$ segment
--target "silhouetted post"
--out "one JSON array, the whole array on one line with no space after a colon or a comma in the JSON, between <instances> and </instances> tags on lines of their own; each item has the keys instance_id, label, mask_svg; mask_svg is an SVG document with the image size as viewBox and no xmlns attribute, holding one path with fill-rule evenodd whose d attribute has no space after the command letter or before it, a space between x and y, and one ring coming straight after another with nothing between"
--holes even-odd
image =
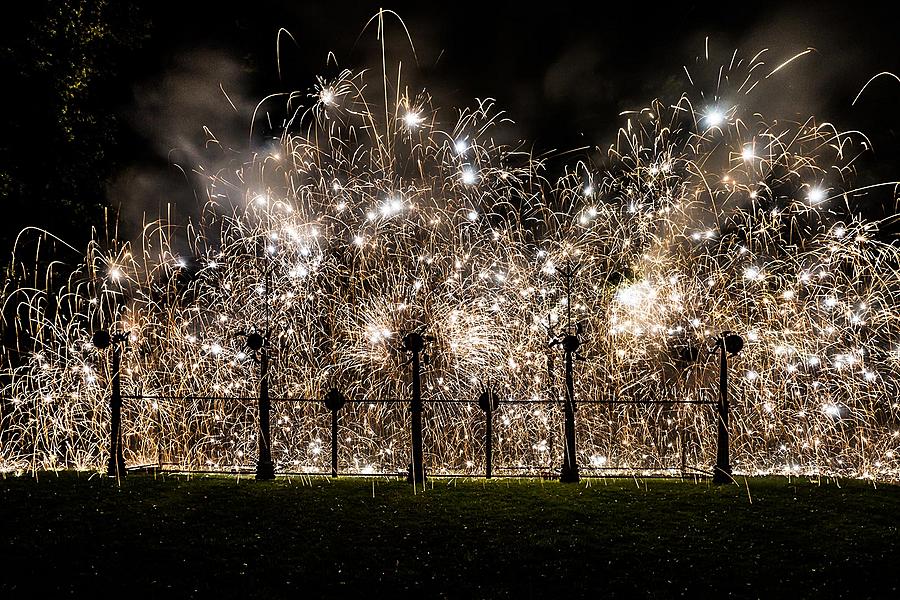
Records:
<instances>
[{"instance_id":1,"label":"silhouetted post","mask_svg":"<svg viewBox=\"0 0 900 600\"><path fill-rule=\"evenodd\" d=\"M714 483L728 483L731 479L731 470L729 453L728 410L728 365L726 349L724 343L720 343L720 367L719 390L719 401L717 405L717 458L713 479Z\"/></svg>"},{"instance_id":2,"label":"silhouetted post","mask_svg":"<svg viewBox=\"0 0 900 600\"><path fill-rule=\"evenodd\" d=\"M331 477L336 478L338 474L338 410L332 410L331 429Z\"/></svg>"},{"instance_id":3,"label":"silhouetted post","mask_svg":"<svg viewBox=\"0 0 900 600\"><path fill-rule=\"evenodd\" d=\"M565 378L566 393L564 403L564 460L560 475L560 481L566 483L574 483L580 480L577 458L575 426L575 415L576 409L574 383L574 361L580 344L581 324L572 325L572 282L580 265L573 266L569 265L567 269L558 270L566 278L567 310L567 320L565 332L561 339L557 339L551 342L551 346L561 344L564 350Z\"/></svg>"},{"instance_id":4,"label":"silhouetted post","mask_svg":"<svg viewBox=\"0 0 900 600\"><path fill-rule=\"evenodd\" d=\"M719 484L732 482L732 471L730 463L729 434L728 424L729 420L728 379L728 354L736 355L743 348L743 340L740 336L725 332L717 343L720 353L719 399L717 405L717 458L712 482Z\"/></svg>"},{"instance_id":5,"label":"silhouetted post","mask_svg":"<svg viewBox=\"0 0 900 600\"><path fill-rule=\"evenodd\" d=\"M270 480L275 478L275 471L271 453L270 415L271 408L269 394L268 365L268 340L264 340L260 353L260 377L259 400L259 454L255 476L257 480Z\"/></svg>"},{"instance_id":6,"label":"silhouetted post","mask_svg":"<svg viewBox=\"0 0 900 600\"><path fill-rule=\"evenodd\" d=\"M264 295L266 328L264 336L257 333L252 333L247 336L247 343L251 350L260 352L260 376L258 409L259 449L255 479L260 480L271 480L275 478L275 470L271 452L270 412L271 408L269 393L269 340L270 324L269 297L271 273L271 267L267 266L264 275Z\"/></svg>"},{"instance_id":7,"label":"silhouetted post","mask_svg":"<svg viewBox=\"0 0 900 600\"><path fill-rule=\"evenodd\" d=\"M551 314L548 314L546 327L550 343L547 354L547 382L548 410L552 415L552 411L558 401L558 395L555 385L555 373L553 349L553 344L554 337ZM552 469L553 455L553 451L555 443L555 428L551 427L548 436L548 470Z\"/></svg>"},{"instance_id":8,"label":"silhouetted post","mask_svg":"<svg viewBox=\"0 0 900 600\"><path fill-rule=\"evenodd\" d=\"M486 454L486 478L488 479L492 478L492 410L490 407L486 413L485 450Z\"/></svg>"},{"instance_id":9,"label":"silhouetted post","mask_svg":"<svg viewBox=\"0 0 900 600\"><path fill-rule=\"evenodd\" d=\"M325 396L324 400L326 407L330 410L332 415L331 434L331 474L332 478L336 478L338 473L338 451L339 447L338 428L339 424L338 419L338 411L346 404L346 399L340 391L335 388L331 388Z\"/></svg>"},{"instance_id":10,"label":"silhouetted post","mask_svg":"<svg viewBox=\"0 0 900 600\"><path fill-rule=\"evenodd\" d=\"M492 417L493 413L499 406L499 398L491 389L482 393L478 400L479 406L485 413L486 424L485 431L485 447L486 469L486 479L492 478Z\"/></svg>"},{"instance_id":11,"label":"silhouetted post","mask_svg":"<svg viewBox=\"0 0 900 600\"><path fill-rule=\"evenodd\" d=\"M109 448L109 456L107 474L111 476L122 476L125 472L121 443L121 408L122 404L120 382L120 347L114 343L112 353L112 385L110 405L111 413L111 418Z\"/></svg>"},{"instance_id":12,"label":"silhouetted post","mask_svg":"<svg viewBox=\"0 0 900 600\"><path fill-rule=\"evenodd\" d=\"M421 353L424 349L426 337L416 332L412 332L403 337L404 349L412 353L411 365L412 371L411 429L412 437L412 462L407 481L414 483L423 483L425 479L422 421L423 403L421 395Z\"/></svg>"},{"instance_id":13,"label":"silhouetted post","mask_svg":"<svg viewBox=\"0 0 900 600\"><path fill-rule=\"evenodd\" d=\"M110 413L109 454L107 465L107 475L111 477L123 477L127 474L123 455L121 427L121 410L122 406L121 385L121 344L127 340L128 333L117 333L112 335L107 331L101 330L93 333L92 342L95 347L102 350L112 346Z\"/></svg>"},{"instance_id":14,"label":"silhouetted post","mask_svg":"<svg viewBox=\"0 0 900 600\"><path fill-rule=\"evenodd\" d=\"M575 414L576 408L574 390L574 356L580 344L579 338L575 335L566 335L563 339L562 345L564 350L566 390L564 409L564 460L560 478L560 482L569 483L578 482L580 479L577 461L575 427Z\"/></svg>"},{"instance_id":15,"label":"silhouetted post","mask_svg":"<svg viewBox=\"0 0 900 600\"><path fill-rule=\"evenodd\" d=\"M110 405L111 409L110 452L108 467L108 476L125 477L126 469L123 456L121 426L121 413L122 403L120 374L121 350L120 343L125 340L120 338L121 334L113 336L112 369L112 385Z\"/></svg>"}]
</instances>

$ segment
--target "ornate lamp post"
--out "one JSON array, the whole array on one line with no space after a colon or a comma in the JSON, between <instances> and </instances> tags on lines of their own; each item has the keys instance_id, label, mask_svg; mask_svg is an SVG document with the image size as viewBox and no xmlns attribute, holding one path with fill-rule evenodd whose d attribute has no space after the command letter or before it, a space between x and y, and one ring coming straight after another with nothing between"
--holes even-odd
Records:
<instances>
[{"instance_id":1,"label":"ornate lamp post","mask_svg":"<svg viewBox=\"0 0 900 600\"><path fill-rule=\"evenodd\" d=\"M567 322L563 335L551 340L550 346L562 346L564 353L566 393L564 403L564 458L559 481L566 483L574 483L580 480L577 458L575 427L575 417L576 407L574 385L574 358L579 357L577 351L581 344L581 323L573 325L571 312L572 296L572 282L576 273L581 265L559 270L566 280L567 306Z\"/></svg>"},{"instance_id":2,"label":"ornate lamp post","mask_svg":"<svg viewBox=\"0 0 900 600\"><path fill-rule=\"evenodd\" d=\"M262 249L264 263L263 270L264 287L263 292L265 327L265 334L253 332L246 335L246 343L250 350L259 354L260 375L258 411L259 449L255 476L256 480L271 480L275 478L275 469L271 453L271 441L270 420L271 404L269 396L269 357L271 322L270 311L271 276L274 266L270 257L275 249L264 242ZM268 210L265 215L270 219Z\"/></svg>"}]
</instances>

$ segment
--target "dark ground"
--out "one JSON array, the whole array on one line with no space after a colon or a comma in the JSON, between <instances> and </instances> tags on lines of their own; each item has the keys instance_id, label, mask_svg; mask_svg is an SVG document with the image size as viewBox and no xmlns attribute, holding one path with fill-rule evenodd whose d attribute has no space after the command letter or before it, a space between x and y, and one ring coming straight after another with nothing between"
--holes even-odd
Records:
<instances>
[{"instance_id":1,"label":"dark ground","mask_svg":"<svg viewBox=\"0 0 900 600\"><path fill-rule=\"evenodd\" d=\"M897 598L900 579L897 568L900 487L847 481L770 478L739 479L739 485L713 487L706 482L670 480L595 480L567 486L552 481L432 479L424 493L396 480L283 478L267 483L224 476L131 475L121 483L96 475L65 473L0 479L0 597L7 599L46 593L51 597L375 597L531 598L568 597L800 597Z\"/></svg>"}]
</instances>

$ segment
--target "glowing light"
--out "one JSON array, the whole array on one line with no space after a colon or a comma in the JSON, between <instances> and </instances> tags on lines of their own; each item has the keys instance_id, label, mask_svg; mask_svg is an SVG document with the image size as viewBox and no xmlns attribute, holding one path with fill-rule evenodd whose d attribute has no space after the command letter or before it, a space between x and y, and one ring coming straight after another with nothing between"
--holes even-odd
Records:
<instances>
[{"instance_id":1,"label":"glowing light","mask_svg":"<svg viewBox=\"0 0 900 600\"><path fill-rule=\"evenodd\" d=\"M765 277L762 272L757 266L752 266L745 269L744 274L744 278L751 281L757 281L761 280Z\"/></svg>"},{"instance_id":2,"label":"glowing light","mask_svg":"<svg viewBox=\"0 0 900 600\"><path fill-rule=\"evenodd\" d=\"M821 203L826 200L826 192L822 189L818 187L815 187L809 190L807 197L808 202L812 205L816 205Z\"/></svg>"},{"instance_id":3,"label":"glowing light","mask_svg":"<svg viewBox=\"0 0 900 600\"><path fill-rule=\"evenodd\" d=\"M395 197L391 197L384 201L380 207L379 211L383 217L391 217L401 212L406 207L403 201Z\"/></svg>"},{"instance_id":4,"label":"glowing light","mask_svg":"<svg viewBox=\"0 0 900 600\"><path fill-rule=\"evenodd\" d=\"M721 126L725 120L725 115L720 109L716 108L712 108L704 115L704 120L708 128L712 128Z\"/></svg>"},{"instance_id":5,"label":"glowing light","mask_svg":"<svg viewBox=\"0 0 900 600\"><path fill-rule=\"evenodd\" d=\"M841 411L840 407L834 404L829 403L822 406L823 412L829 416L837 418L841 416Z\"/></svg>"},{"instance_id":6,"label":"glowing light","mask_svg":"<svg viewBox=\"0 0 900 600\"><path fill-rule=\"evenodd\" d=\"M413 111L409 111L404 114L403 119L404 123L408 129L412 129L416 128L421 125L424 119L418 112Z\"/></svg>"}]
</instances>

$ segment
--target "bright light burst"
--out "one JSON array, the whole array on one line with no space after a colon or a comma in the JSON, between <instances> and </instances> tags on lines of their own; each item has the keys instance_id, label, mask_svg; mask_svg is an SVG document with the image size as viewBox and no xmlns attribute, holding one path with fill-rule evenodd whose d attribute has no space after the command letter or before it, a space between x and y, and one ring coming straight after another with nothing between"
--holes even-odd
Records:
<instances>
[{"instance_id":1,"label":"bright light burst","mask_svg":"<svg viewBox=\"0 0 900 600\"><path fill-rule=\"evenodd\" d=\"M732 435L734 468L745 473L818 473L897 479L900 260L897 244L878 241L879 223L862 220L846 207L853 161L866 141L810 120L770 127L752 106L765 63L760 53L750 61L732 58L730 72L711 67L717 97L743 98L741 106L705 108L701 73L677 103L657 101L627 118L602 165L578 163L560 180L550 183L527 151L493 144L500 115L489 101L461 111L453 121L426 101L386 96L364 74L346 73L313 89L310 109L288 123L276 152L257 153L236 169L209 175L207 210L180 238L166 222L149 225L137 242L92 243L61 289L55 265L40 278L18 258L4 291L24 355L5 349L0 468L7 470L66 466L96 468L105 462L109 365L89 340L100 327L132 332L122 363L125 403L124 436L127 462L222 470L252 464L255 453L256 366L241 333L270 329L273 354L271 390L274 398L319 398L334 384L355 402L341 413L341 469L364 473L393 472L409 463L408 408L408 372L399 341L404 332L424 326L434 338L425 377L427 463L432 473L483 471L483 415L472 402L489 385L503 397L532 403L502 405L495 418L495 472L519 473L556 469L561 463L561 362L549 376L547 327L563 324L568 313L584 325L585 343L577 377L579 453L584 469L707 468L715 461L714 415L709 405L639 405L638 400L715 399L716 361L684 362L688 346L707 348L722 330L744 333L748 345L734 361ZM327 472L329 416L320 403L277 401L273 422L273 455L281 470ZM582 266L569 304L557 270L573 261ZM632 404L589 404L615 398ZM738 89L717 89L733 80Z\"/></svg>"},{"instance_id":2,"label":"bright light burst","mask_svg":"<svg viewBox=\"0 0 900 600\"><path fill-rule=\"evenodd\" d=\"M817 205L821 203L826 200L826 195L825 191L818 187L814 187L809 190L807 198L811 205Z\"/></svg>"},{"instance_id":3,"label":"bright light burst","mask_svg":"<svg viewBox=\"0 0 900 600\"><path fill-rule=\"evenodd\" d=\"M707 126L711 128L720 126L725 122L725 117L721 110L717 108L711 108L705 115L704 120Z\"/></svg>"}]
</instances>

